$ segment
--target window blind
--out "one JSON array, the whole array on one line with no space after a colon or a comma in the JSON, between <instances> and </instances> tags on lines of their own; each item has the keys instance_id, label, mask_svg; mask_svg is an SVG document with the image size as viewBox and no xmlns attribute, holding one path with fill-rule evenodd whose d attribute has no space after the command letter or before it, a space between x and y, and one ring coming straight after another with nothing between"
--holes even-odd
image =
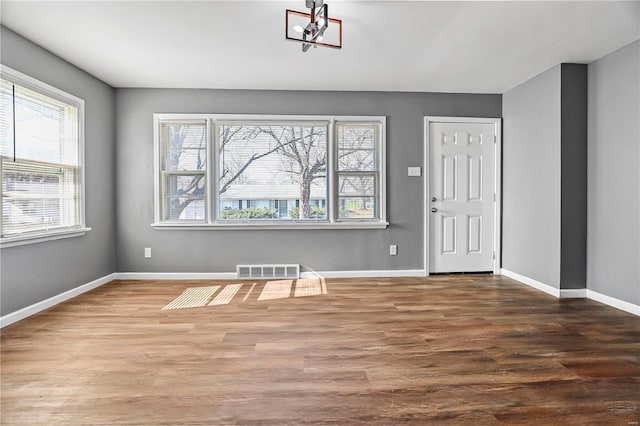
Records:
<instances>
[{"instance_id":1,"label":"window blind","mask_svg":"<svg viewBox=\"0 0 640 426\"><path fill-rule=\"evenodd\" d=\"M77 107L2 78L0 82L0 153L2 157L2 238L28 232L36 232L81 225L78 170L79 166L79 132Z\"/></svg>"}]
</instances>

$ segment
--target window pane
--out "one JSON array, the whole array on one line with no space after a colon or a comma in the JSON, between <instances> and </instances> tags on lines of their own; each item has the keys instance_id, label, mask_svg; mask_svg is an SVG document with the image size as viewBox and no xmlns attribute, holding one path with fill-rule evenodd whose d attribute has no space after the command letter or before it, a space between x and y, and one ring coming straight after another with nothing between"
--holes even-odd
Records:
<instances>
[{"instance_id":1,"label":"window pane","mask_svg":"<svg viewBox=\"0 0 640 426\"><path fill-rule=\"evenodd\" d=\"M181 121L174 120L161 122L159 130L162 157L161 164L165 178L162 188L163 210L162 214L163 220L176 221L183 220L206 221L206 209L207 201L206 187L207 139L207 128L205 120L197 120Z\"/></svg>"},{"instance_id":2,"label":"window pane","mask_svg":"<svg viewBox=\"0 0 640 426\"><path fill-rule=\"evenodd\" d=\"M78 166L78 112L76 107L2 79L0 87L0 127L1 155L29 160ZM13 128L14 124L14 100L15 102L15 150ZM15 101L13 97L15 87Z\"/></svg>"},{"instance_id":3,"label":"window pane","mask_svg":"<svg viewBox=\"0 0 640 426\"><path fill-rule=\"evenodd\" d=\"M2 184L3 204L3 236L24 232L78 225L79 221L77 202L77 194L75 182L76 176L76 169L51 166L45 166L23 161L11 161L6 158L3 162Z\"/></svg>"},{"instance_id":4,"label":"window pane","mask_svg":"<svg viewBox=\"0 0 640 426\"><path fill-rule=\"evenodd\" d=\"M337 130L338 150L338 170L343 171L374 171L377 169L376 160L376 125L372 124L347 124L341 123L336 126Z\"/></svg>"},{"instance_id":5,"label":"window pane","mask_svg":"<svg viewBox=\"0 0 640 426\"><path fill-rule=\"evenodd\" d=\"M186 197L173 197L169 199L170 215L167 219L170 220L183 220L204 221L205 215L205 209L206 203L204 199L197 199Z\"/></svg>"},{"instance_id":6,"label":"window pane","mask_svg":"<svg viewBox=\"0 0 640 426\"><path fill-rule=\"evenodd\" d=\"M289 220L293 219L314 220L326 220L327 178L326 174L327 156L327 123L273 123L265 122L264 124L246 123L223 123L218 126L219 154L219 168L218 172L219 186L219 218L229 220L237 219L246 220Z\"/></svg>"},{"instance_id":7,"label":"window pane","mask_svg":"<svg viewBox=\"0 0 640 426\"><path fill-rule=\"evenodd\" d=\"M168 174L165 180L165 191L164 220L205 220L206 205L205 182L205 174L189 175L178 175Z\"/></svg>"},{"instance_id":8,"label":"window pane","mask_svg":"<svg viewBox=\"0 0 640 426\"><path fill-rule=\"evenodd\" d=\"M341 219L371 219L376 218L376 202L374 197L339 197L339 213L338 217Z\"/></svg>"},{"instance_id":9,"label":"window pane","mask_svg":"<svg viewBox=\"0 0 640 426\"><path fill-rule=\"evenodd\" d=\"M348 175L339 175L339 196L348 196L367 195L374 196L376 191L375 184L375 176L371 175L360 176Z\"/></svg>"},{"instance_id":10,"label":"window pane","mask_svg":"<svg viewBox=\"0 0 640 426\"><path fill-rule=\"evenodd\" d=\"M16 144L16 157L21 158L53 162L63 162L64 135L64 109L58 106L39 102L35 97L29 96L29 91L22 91L16 90L15 120Z\"/></svg>"},{"instance_id":11,"label":"window pane","mask_svg":"<svg viewBox=\"0 0 640 426\"><path fill-rule=\"evenodd\" d=\"M206 123L202 121L197 123L165 122L161 123L160 128L162 144L164 148L164 169L170 171L188 171L205 170L207 157L206 150Z\"/></svg>"}]
</instances>

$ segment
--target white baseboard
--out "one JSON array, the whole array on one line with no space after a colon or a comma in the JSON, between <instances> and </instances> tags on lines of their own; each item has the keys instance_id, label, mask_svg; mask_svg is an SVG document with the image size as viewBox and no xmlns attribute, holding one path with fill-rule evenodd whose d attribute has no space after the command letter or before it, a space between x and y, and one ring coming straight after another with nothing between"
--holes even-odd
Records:
<instances>
[{"instance_id":1,"label":"white baseboard","mask_svg":"<svg viewBox=\"0 0 640 426\"><path fill-rule=\"evenodd\" d=\"M563 299L566 298L587 298L588 293L586 289L560 289L560 294L559 298Z\"/></svg>"},{"instance_id":2,"label":"white baseboard","mask_svg":"<svg viewBox=\"0 0 640 426\"><path fill-rule=\"evenodd\" d=\"M552 286L533 279L519 274L503 268L501 270L501 275L503 275L518 281L529 286L544 292L557 298L559 298L561 294L559 289Z\"/></svg>"},{"instance_id":3,"label":"white baseboard","mask_svg":"<svg viewBox=\"0 0 640 426\"><path fill-rule=\"evenodd\" d=\"M640 316L640 305L638 305L605 295L592 290L587 290L587 297L592 300L602 303L635 315Z\"/></svg>"},{"instance_id":4,"label":"white baseboard","mask_svg":"<svg viewBox=\"0 0 640 426\"><path fill-rule=\"evenodd\" d=\"M301 272L301 278L313 278L317 277L330 278L371 278L380 277L378 278L387 277L421 277L426 276L426 270L358 270L356 271L307 271Z\"/></svg>"},{"instance_id":5,"label":"white baseboard","mask_svg":"<svg viewBox=\"0 0 640 426\"><path fill-rule=\"evenodd\" d=\"M300 278L313 278L317 277L332 278L356 278L379 277L405 277L426 276L425 270L371 270L367 271L363 270L353 271L310 271L301 271ZM236 279L236 272L214 273L126 273L117 273L117 279L126 280L199 280L203 279L220 280L227 280Z\"/></svg>"},{"instance_id":6,"label":"white baseboard","mask_svg":"<svg viewBox=\"0 0 640 426\"><path fill-rule=\"evenodd\" d=\"M116 273L117 277L116 279L125 280L206 280L221 280L236 279L236 272L218 273L148 273L128 272Z\"/></svg>"},{"instance_id":7,"label":"white baseboard","mask_svg":"<svg viewBox=\"0 0 640 426\"><path fill-rule=\"evenodd\" d=\"M605 295L589 289L558 289L530 278L502 268L501 274L549 294L559 298L587 298L627 312L633 314L640 316L640 305L638 305Z\"/></svg>"},{"instance_id":8,"label":"white baseboard","mask_svg":"<svg viewBox=\"0 0 640 426\"><path fill-rule=\"evenodd\" d=\"M11 313L0 317L0 328L7 326L25 318L40 312L56 305L72 298L101 286L116 279L117 274L113 273L67 291Z\"/></svg>"}]
</instances>

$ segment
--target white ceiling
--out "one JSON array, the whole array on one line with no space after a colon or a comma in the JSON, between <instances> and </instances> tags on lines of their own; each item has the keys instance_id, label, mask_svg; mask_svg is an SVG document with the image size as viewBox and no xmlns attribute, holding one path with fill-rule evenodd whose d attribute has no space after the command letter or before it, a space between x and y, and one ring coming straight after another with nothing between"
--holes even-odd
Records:
<instances>
[{"instance_id":1,"label":"white ceiling","mask_svg":"<svg viewBox=\"0 0 640 426\"><path fill-rule=\"evenodd\" d=\"M2 24L94 75L115 87L154 87L313 90L422 91L486 93L502 93L561 62L591 62L640 38L640 1L498 2L365 1L328 0L330 16L343 20L343 49L316 48L302 54L301 46L284 38L284 9L306 10L304 1L73 1L1 1Z\"/></svg>"}]
</instances>

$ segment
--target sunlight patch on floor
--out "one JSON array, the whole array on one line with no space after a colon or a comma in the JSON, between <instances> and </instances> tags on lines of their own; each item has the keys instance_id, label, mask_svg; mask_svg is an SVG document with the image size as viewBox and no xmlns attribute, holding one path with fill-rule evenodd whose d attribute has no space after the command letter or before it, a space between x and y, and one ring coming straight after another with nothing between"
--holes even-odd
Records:
<instances>
[{"instance_id":1,"label":"sunlight patch on floor","mask_svg":"<svg viewBox=\"0 0 640 426\"><path fill-rule=\"evenodd\" d=\"M258 301L278 299L289 298L293 281L291 280L280 280L276 281L267 281L262 292L258 298Z\"/></svg>"},{"instance_id":2,"label":"sunlight patch on floor","mask_svg":"<svg viewBox=\"0 0 640 426\"><path fill-rule=\"evenodd\" d=\"M230 303L233 298L238 292L241 288L243 284L230 284L225 286L221 292L209 303L209 306L218 305L225 305Z\"/></svg>"},{"instance_id":3,"label":"sunlight patch on floor","mask_svg":"<svg viewBox=\"0 0 640 426\"><path fill-rule=\"evenodd\" d=\"M324 286L324 279L316 278L312 278L308 279L298 279L295 286L294 297L305 297L326 294L326 286Z\"/></svg>"},{"instance_id":4,"label":"sunlight patch on floor","mask_svg":"<svg viewBox=\"0 0 640 426\"><path fill-rule=\"evenodd\" d=\"M205 306L211 297L221 286L217 285L216 286L198 287L191 287L186 289L183 293L162 309L165 310L201 307Z\"/></svg>"},{"instance_id":5,"label":"sunlight patch on floor","mask_svg":"<svg viewBox=\"0 0 640 426\"><path fill-rule=\"evenodd\" d=\"M292 298L308 297L328 294L324 278L319 277L305 279L291 280L280 280L268 281L262 285L257 282L253 282L247 291L241 292L245 283L239 283L198 287L190 287L184 290L182 294L176 298L161 310L168 310L228 305L233 302L237 295L242 294L242 300L239 295L235 303L239 304L249 301L263 301ZM255 293L259 293L256 300Z\"/></svg>"},{"instance_id":6,"label":"sunlight patch on floor","mask_svg":"<svg viewBox=\"0 0 640 426\"><path fill-rule=\"evenodd\" d=\"M248 301L247 300L251 294L257 283L254 282L251 286L250 288L242 300L242 302Z\"/></svg>"}]
</instances>

